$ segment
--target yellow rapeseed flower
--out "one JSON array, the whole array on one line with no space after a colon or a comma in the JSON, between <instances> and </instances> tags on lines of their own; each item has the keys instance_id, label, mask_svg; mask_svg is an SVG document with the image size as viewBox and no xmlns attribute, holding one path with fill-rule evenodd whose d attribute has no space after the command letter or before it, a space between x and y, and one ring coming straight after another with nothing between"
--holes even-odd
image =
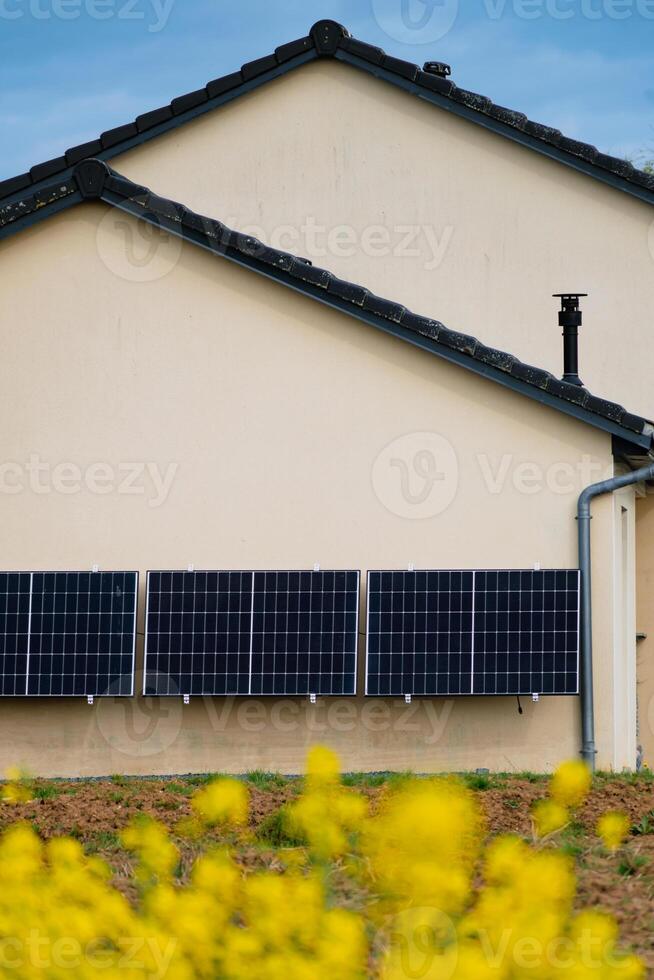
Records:
<instances>
[{"instance_id":1,"label":"yellow rapeseed flower","mask_svg":"<svg viewBox=\"0 0 654 980\"><path fill-rule=\"evenodd\" d=\"M630 819L625 813L617 811L609 811L601 816L597 823L597 831L598 835L602 840L606 848L611 851L616 851L621 845L629 832L630 826Z\"/></svg>"},{"instance_id":2,"label":"yellow rapeseed flower","mask_svg":"<svg viewBox=\"0 0 654 980\"><path fill-rule=\"evenodd\" d=\"M564 807L574 808L579 806L586 798L590 790L592 782L591 772L586 763L580 760L573 760L562 763L556 770L550 783L550 795L554 801Z\"/></svg>"},{"instance_id":3,"label":"yellow rapeseed flower","mask_svg":"<svg viewBox=\"0 0 654 980\"><path fill-rule=\"evenodd\" d=\"M238 780L227 778L219 778L210 783L193 797L192 806L199 819L207 825L212 826L220 824L234 827L246 824L248 815L248 793L244 784Z\"/></svg>"},{"instance_id":4,"label":"yellow rapeseed flower","mask_svg":"<svg viewBox=\"0 0 654 980\"><path fill-rule=\"evenodd\" d=\"M535 830L538 837L545 837L560 830L568 823L570 818L569 813L566 807L552 799L547 798L537 801L532 808L532 814Z\"/></svg>"}]
</instances>

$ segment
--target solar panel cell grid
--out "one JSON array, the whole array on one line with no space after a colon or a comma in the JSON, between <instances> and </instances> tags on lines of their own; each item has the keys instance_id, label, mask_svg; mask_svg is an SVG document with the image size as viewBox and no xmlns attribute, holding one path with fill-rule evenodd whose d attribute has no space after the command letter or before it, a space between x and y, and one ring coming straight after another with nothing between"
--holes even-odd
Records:
<instances>
[{"instance_id":1,"label":"solar panel cell grid","mask_svg":"<svg viewBox=\"0 0 654 980\"><path fill-rule=\"evenodd\" d=\"M0 573L0 695L21 695L25 693L29 644L30 573Z\"/></svg>"},{"instance_id":2,"label":"solar panel cell grid","mask_svg":"<svg viewBox=\"0 0 654 980\"><path fill-rule=\"evenodd\" d=\"M476 571L475 583L474 694L578 694L579 600L579 573L575 570L559 570L525 571Z\"/></svg>"},{"instance_id":3,"label":"solar panel cell grid","mask_svg":"<svg viewBox=\"0 0 654 980\"><path fill-rule=\"evenodd\" d=\"M252 630L252 669L250 694L354 694L356 687L356 667L359 573L354 571L290 572L254 572L254 592Z\"/></svg>"},{"instance_id":4,"label":"solar panel cell grid","mask_svg":"<svg viewBox=\"0 0 654 980\"><path fill-rule=\"evenodd\" d=\"M144 692L161 695L188 694L247 694L249 685L250 631L252 600L252 572L149 572L148 577L146 624L146 664Z\"/></svg>"},{"instance_id":5,"label":"solar panel cell grid","mask_svg":"<svg viewBox=\"0 0 654 980\"><path fill-rule=\"evenodd\" d=\"M355 694L359 573L347 571L272 571L210 572L152 572L148 574L146 624L146 661L144 693L163 695L187 694L246 695Z\"/></svg>"},{"instance_id":6,"label":"solar panel cell grid","mask_svg":"<svg viewBox=\"0 0 654 980\"><path fill-rule=\"evenodd\" d=\"M458 571L385 572L370 571L368 578L368 639L366 681L366 693L370 695L402 695L406 694L441 695L469 693L471 684L472 624L472 573Z\"/></svg>"},{"instance_id":7,"label":"solar panel cell grid","mask_svg":"<svg viewBox=\"0 0 654 980\"><path fill-rule=\"evenodd\" d=\"M370 572L368 579L368 644L365 693L372 695L427 695L578 694L579 608L579 572L575 570L483 570L471 571Z\"/></svg>"},{"instance_id":8,"label":"solar panel cell grid","mask_svg":"<svg viewBox=\"0 0 654 980\"><path fill-rule=\"evenodd\" d=\"M133 572L32 572L27 694L37 696L72 696L97 695L130 696L133 692L137 588L137 574Z\"/></svg>"}]
</instances>

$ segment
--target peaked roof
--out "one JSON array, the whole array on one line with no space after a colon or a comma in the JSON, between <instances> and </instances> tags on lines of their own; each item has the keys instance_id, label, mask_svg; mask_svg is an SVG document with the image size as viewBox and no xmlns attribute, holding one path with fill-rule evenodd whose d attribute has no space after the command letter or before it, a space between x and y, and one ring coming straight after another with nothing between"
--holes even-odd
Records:
<instances>
[{"instance_id":1,"label":"peaked roof","mask_svg":"<svg viewBox=\"0 0 654 980\"><path fill-rule=\"evenodd\" d=\"M0 182L0 202L18 201L23 194L39 191L44 184L56 176L65 182L76 164L87 158L109 159L139 144L185 123L308 62L325 57L344 62L393 84L441 108L482 126L647 202L654 205L654 176L637 169L624 160L601 153L593 146L564 136L557 130L530 120L522 113L494 104L488 97L460 88L446 78L422 71L419 66L386 54L383 50L351 37L346 28L334 21L323 20L316 23L307 36L280 46L271 54L244 65L240 70L209 82L205 87L178 97L168 105L140 115L133 121L104 132L95 140L70 148L63 155L32 167L28 172ZM53 208L46 203L36 220L73 202ZM0 237L8 231L0 225Z\"/></svg>"},{"instance_id":2,"label":"peaked roof","mask_svg":"<svg viewBox=\"0 0 654 980\"><path fill-rule=\"evenodd\" d=\"M474 337L450 330L440 321L415 314L402 305L376 295L360 285L341 279L303 259L271 247L250 236L232 230L219 221L197 214L179 203L159 196L115 172L105 162L92 159L80 163L66 182L58 182L21 202L20 217L24 219L39 210L43 201L58 202L61 194L75 192L82 199L100 200L307 296L385 331L482 376L607 432L633 447L650 450L653 444L654 428L649 421L626 411L622 406L595 396L586 389L559 380L548 372L524 363L509 353L487 346Z\"/></svg>"}]
</instances>

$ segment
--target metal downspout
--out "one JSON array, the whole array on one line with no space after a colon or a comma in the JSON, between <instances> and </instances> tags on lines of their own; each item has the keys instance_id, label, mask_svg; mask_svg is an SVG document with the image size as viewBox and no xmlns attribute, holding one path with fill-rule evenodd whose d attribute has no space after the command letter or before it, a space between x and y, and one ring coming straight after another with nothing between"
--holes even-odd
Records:
<instances>
[{"instance_id":1,"label":"metal downspout","mask_svg":"<svg viewBox=\"0 0 654 980\"><path fill-rule=\"evenodd\" d=\"M581 680L580 686L582 725L582 743L581 756L593 771L595 767L595 735L594 712L592 626L591 575L591 535L590 531L591 511L591 503L594 498L643 481L654 479L654 462L627 474L596 483L585 488L579 496L577 509L579 564L581 575L581 605L580 612L581 634L581 654L580 658Z\"/></svg>"}]
</instances>

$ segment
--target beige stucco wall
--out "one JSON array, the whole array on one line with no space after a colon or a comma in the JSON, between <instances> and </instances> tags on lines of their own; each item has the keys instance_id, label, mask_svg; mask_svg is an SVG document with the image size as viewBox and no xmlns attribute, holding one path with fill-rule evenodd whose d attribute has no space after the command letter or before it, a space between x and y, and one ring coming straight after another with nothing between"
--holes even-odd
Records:
<instances>
[{"instance_id":1,"label":"beige stucco wall","mask_svg":"<svg viewBox=\"0 0 654 980\"><path fill-rule=\"evenodd\" d=\"M97 205L84 205L1 244L0 333L2 568L183 568L350 567L481 567L576 567L575 499L580 487L612 469L609 436L481 379L196 249L167 239L150 264L134 259L146 240L131 219ZM299 771L308 745L319 740L337 748L347 769L547 769L578 752L578 700L557 698L525 703L519 717L515 699L372 700L361 697L348 701L255 701L214 699L102 702L3 700L0 706L0 767L14 761L47 775L266 769ZM596 677L599 765L615 765L613 682L614 507L604 499L594 506ZM427 485L412 467L421 452L433 453L442 478ZM169 492L157 491L147 472L172 473ZM150 464L128 487L124 482L133 464ZM403 464L409 481L403 496L400 479Z\"/></svg>"},{"instance_id":2,"label":"beige stucco wall","mask_svg":"<svg viewBox=\"0 0 654 980\"><path fill-rule=\"evenodd\" d=\"M654 213L651 206L452 115L344 64L324 62L310 64L185 126L112 160L112 166L159 192L243 230L253 228L271 241L389 297L561 375L562 345L552 293L568 290L589 292L580 344L581 377L592 390L650 418L654 412L646 351L651 351L651 311L654 306ZM520 108L520 90L513 101Z\"/></svg>"},{"instance_id":3,"label":"beige stucco wall","mask_svg":"<svg viewBox=\"0 0 654 980\"><path fill-rule=\"evenodd\" d=\"M637 546L636 550L637 572L636 598L637 602L636 622L637 632L647 634L637 645L639 741L642 746L644 761L650 768L654 768L654 507L654 496L649 495L637 500Z\"/></svg>"}]
</instances>

